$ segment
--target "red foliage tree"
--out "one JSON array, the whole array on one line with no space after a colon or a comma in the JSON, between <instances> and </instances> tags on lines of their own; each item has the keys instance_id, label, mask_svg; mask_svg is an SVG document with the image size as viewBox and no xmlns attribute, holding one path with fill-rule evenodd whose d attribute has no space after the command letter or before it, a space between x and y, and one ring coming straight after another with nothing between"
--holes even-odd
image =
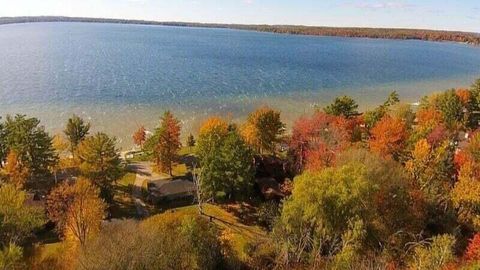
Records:
<instances>
[{"instance_id":1,"label":"red foliage tree","mask_svg":"<svg viewBox=\"0 0 480 270\"><path fill-rule=\"evenodd\" d=\"M146 140L146 130L143 125L133 134L133 140L135 144L141 147L142 147L144 143Z\"/></svg>"},{"instance_id":2,"label":"red foliage tree","mask_svg":"<svg viewBox=\"0 0 480 270\"><path fill-rule=\"evenodd\" d=\"M321 112L317 112L311 117L302 117L295 122L292 133L290 144L299 172L305 167L308 169L317 169L332 165L336 153L348 144L350 137L348 129L353 126L350 121L340 116L334 116Z\"/></svg>"},{"instance_id":3,"label":"red foliage tree","mask_svg":"<svg viewBox=\"0 0 480 270\"><path fill-rule=\"evenodd\" d=\"M448 130L444 124L439 124L433 129L427 137L427 140L430 145L434 147L436 147L438 146L445 140L450 136L450 134Z\"/></svg>"}]
</instances>

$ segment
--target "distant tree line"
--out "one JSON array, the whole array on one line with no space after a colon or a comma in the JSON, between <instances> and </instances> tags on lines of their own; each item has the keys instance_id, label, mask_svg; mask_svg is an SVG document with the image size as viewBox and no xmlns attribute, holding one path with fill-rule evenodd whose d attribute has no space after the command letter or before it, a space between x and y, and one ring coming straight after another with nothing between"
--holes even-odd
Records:
<instances>
[{"instance_id":1,"label":"distant tree line","mask_svg":"<svg viewBox=\"0 0 480 270\"><path fill-rule=\"evenodd\" d=\"M5 24L20 23L43 22L81 22L104 23L134 24L151 25L157 25L187 27L224 28L266 32L285 34L303 35L326 36L391 39L410 40L441 41L446 41L466 43L476 45L480 45L480 34L457 31L428 30L424 29L403 29L381 28L333 27L290 25L256 25L234 24L199 23L183 22L164 22L140 20L115 19L99 18L69 17L47 16L33 16L31 17L4 17L0 18L0 25Z\"/></svg>"}]
</instances>

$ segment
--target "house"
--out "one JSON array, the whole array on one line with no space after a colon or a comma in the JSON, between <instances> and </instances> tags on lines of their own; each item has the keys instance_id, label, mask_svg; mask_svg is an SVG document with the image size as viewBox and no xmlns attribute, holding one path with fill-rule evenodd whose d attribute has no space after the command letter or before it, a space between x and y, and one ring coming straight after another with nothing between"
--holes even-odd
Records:
<instances>
[{"instance_id":1,"label":"house","mask_svg":"<svg viewBox=\"0 0 480 270\"><path fill-rule=\"evenodd\" d=\"M196 192L196 188L193 182L183 179L179 179L175 180L165 180L153 181L148 184L149 200L154 203L163 202L170 202L170 201L186 199L190 198L194 199Z\"/></svg>"}]
</instances>

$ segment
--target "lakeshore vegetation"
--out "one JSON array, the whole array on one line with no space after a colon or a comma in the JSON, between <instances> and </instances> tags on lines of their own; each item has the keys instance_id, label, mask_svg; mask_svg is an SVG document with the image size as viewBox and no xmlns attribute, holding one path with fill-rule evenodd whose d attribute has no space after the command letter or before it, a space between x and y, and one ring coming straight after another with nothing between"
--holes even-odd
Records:
<instances>
[{"instance_id":1,"label":"lakeshore vegetation","mask_svg":"<svg viewBox=\"0 0 480 270\"><path fill-rule=\"evenodd\" d=\"M217 116L208 117L195 134L188 134L185 144L181 143L181 122L168 110L160 117L158 127L151 133L142 125L132 135L132 140L140 150L127 157L120 154L114 138L102 132L93 133L89 123L74 115L66 122L64 133L52 135L46 132L38 119L25 115L5 116L0 121L0 269L420 269L480 269L480 78L469 89L450 89L424 97L416 105L404 104L394 91L377 107L361 113L355 100L347 96L338 97L329 105L297 119L291 128L282 123L281 112L274 108L262 107L250 113L242 124ZM144 190L146 206L138 205L134 186L141 174L130 167L140 162L151 164L153 171L172 183L180 178L195 183L195 197L185 206L148 202L148 188ZM148 208L148 214L137 215L140 207Z\"/></svg>"},{"instance_id":2,"label":"lakeshore vegetation","mask_svg":"<svg viewBox=\"0 0 480 270\"><path fill-rule=\"evenodd\" d=\"M133 24L174 26L183 27L223 28L286 34L322 36L356 37L359 38L376 38L391 39L437 41L446 41L466 43L476 45L480 45L480 33L473 33L457 31L449 31L418 29L377 28L338 27L305 26L299 25L256 25L234 24L201 23L181 22L165 22L138 20L116 19L95 18L73 17L45 16L32 16L30 17L0 17L0 24L24 23L39 22L83 22L106 23Z\"/></svg>"}]
</instances>

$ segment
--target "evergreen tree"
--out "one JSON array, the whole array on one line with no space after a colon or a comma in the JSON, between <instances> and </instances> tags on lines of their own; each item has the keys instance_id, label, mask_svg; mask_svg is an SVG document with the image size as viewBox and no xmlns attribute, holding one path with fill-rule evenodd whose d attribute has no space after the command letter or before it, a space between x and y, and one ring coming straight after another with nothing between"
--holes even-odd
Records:
<instances>
[{"instance_id":1,"label":"evergreen tree","mask_svg":"<svg viewBox=\"0 0 480 270\"><path fill-rule=\"evenodd\" d=\"M82 140L86 139L85 138L89 133L90 127L90 123L85 123L84 120L76 115L73 115L72 118L68 119L68 120L65 131L64 132L68 139L70 143L70 149L72 153L72 155L75 155L75 151Z\"/></svg>"},{"instance_id":2,"label":"evergreen tree","mask_svg":"<svg viewBox=\"0 0 480 270\"><path fill-rule=\"evenodd\" d=\"M187 139L187 146L190 147L194 147L196 143L194 136L191 134L190 134Z\"/></svg>"},{"instance_id":3,"label":"evergreen tree","mask_svg":"<svg viewBox=\"0 0 480 270\"><path fill-rule=\"evenodd\" d=\"M41 177L49 174L49 168L55 165L58 159L52 145L52 139L45 130L44 127L39 125L40 121L35 118L28 118L24 115L16 115L15 117L7 116L6 121L4 124L4 141L7 152L13 151L17 154L18 162L29 171L30 175L29 179L36 177Z\"/></svg>"},{"instance_id":4,"label":"evergreen tree","mask_svg":"<svg viewBox=\"0 0 480 270\"><path fill-rule=\"evenodd\" d=\"M120 164L120 158L117 150L115 146L115 139L103 133L98 133L93 136L89 137L82 141L78 147L78 156L80 160L80 170L82 175L91 180L94 184L100 188L102 197L108 202L111 202L113 198L112 183L118 179L121 175Z\"/></svg>"},{"instance_id":5,"label":"evergreen tree","mask_svg":"<svg viewBox=\"0 0 480 270\"><path fill-rule=\"evenodd\" d=\"M229 130L227 123L218 118L211 118L205 122L201 129L197 146L197 154L199 158L201 166L202 191L208 198L223 197L234 199L241 199L249 196L254 182L254 169L253 154L243 139L235 129Z\"/></svg>"},{"instance_id":6,"label":"evergreen tree","mask_svg":"<svg viewBox=\"0 0 480 270\"><path fill-rule=\"evenodd\" d=\"M358 105L355 100L348 96L343 96L341 97L337 97L332 104L329 105L323 109L325 113L332 115L339 116L343 116L346 118L350 118L358 114Z\"/></svg>"}]
</instances>

